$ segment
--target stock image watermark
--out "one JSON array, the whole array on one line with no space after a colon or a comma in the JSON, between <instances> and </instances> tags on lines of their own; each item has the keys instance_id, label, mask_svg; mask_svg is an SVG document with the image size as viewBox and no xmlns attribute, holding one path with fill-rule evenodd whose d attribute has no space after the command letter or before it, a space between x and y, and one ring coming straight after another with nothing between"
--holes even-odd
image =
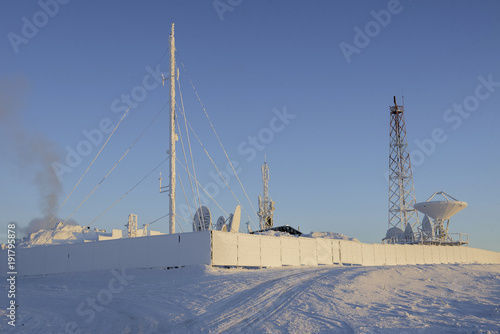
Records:
<instances>
[{"instance_id":1,"label":"stock image watermark","mask_svg":"<svg viewBox=\"0 0 500 334\"><path fill-rule=\"evenodd\" d=\"M466 96L461 103L454 103L452 107L445 110L442 117L444 122L450 125L451 129L455 131L459 129L463 123L463 120L468 118L479 109L481 101L485 101L495 92L496 88L500 87L500 82L494 82L492 74L489 74L486 79L484 76L478 76L477 79L479 83L476 87L473 94ZM446 142L448 138L446 129L436 127L431 131L431 136L422 140L417 139L414 142L418 148L410 151L410 158L412 162L412 165L419 166L423 164L426 158L434 154L439 144L442 144Z\"/></svg>"},{"instance_id":2,"label":"stock image watermark","mask_svg":"<svg viewBox=\"0 0 500 334\"><path fill-rule=\"evenodd\" d=\"M297 115L288 113L286 105L284 106L282 111L275 108L272 111L274 115L269 121L268 127L265 127L258 131L256 135L249 135L246 140L240 143L237 148L238 152L241 156L246 156L245 161L250 162L256 158L258 152L262 151L275 139L275 135L283 131Z\"/></svg>"},{"instance_id":3,"label":"stock image watermark","mask_svg":"<svg viewBox=\"0 0 500 334\"><path fill-rule=\"evenodd\" d=\"M21 27L19 33L12 32L12 31L7 34L7 38L12 46L13 51L17 54L19 53L21 45L27 45L29 41L36 37L41 29L45 27L49 22L52 19L59 13L61 6L68 4L71 0L39 0L37 3L41 10L36 11L30 18L23 16L21 19Z\"/></svg>"},{"instance_id":4,"label":"stock image watermark","mask_svg":"<svg viewBox=\"0 0 500 334\"><path fill-rule=\"evenodd\" d=\"M232 177L234 177L241 173L243 169L239 165L238 161L231 160L231 163L227 163L225 170L219 169L219 172L211 170L208 174L211 180L204 185L202 187L206 193L200 191L198 202L194 198L192 204L186 203L181 203L179 206L180 215L184 221L190 221L191 217L191 213L196 211L196 207L200 206L205 206L209 204L211 200L210 198L215 198L220 194L221 190L227 187L231 183Z\"/></svg>"},{"instance_id":5,"label":"stock image watermark","mask_svg":"<svg viewBox=\"0 0 500 334\"><path fill-rule=\"evenodd\" d=\"M220 21L223 22L224 20L224 14L227 12L231 12L243 2L243 0L213 0L212 4L218 16Z\"/></svg>"},{"instance_id":6,"label":"stock image watermark","mask_svg":"<svg viewBox=\"0 0 500 334\"><path fill-rule=\"evenodd\" d=\"M95 148L98 148L105 138L104 135L109 134L113 131L115 124L110 118L106 117L100 120L97 127L89 130L84 129L80 132L86 138L81 140L73 147L68 144L65 148L65 155L63 161L55 161L51 164L55 174L62 184L64 174L70 173L82 163L83 159L91 154ZM114 99L110 105L111 111L115 114L119 114L120 119L129 108L134 109L138 107L140 103L144 101L152 91L161 85L162 81L160 67L158 64L154 69L149 66L144 67L147 73L143 78L141 85L137 85L132 88L129 93L122 93L119 98Z\"/></svg>"},{"instance_id":7,"label":"stock image watermark","mask_svg":"<svg viewBox=\"0 0 500 334\"><path fill-rule=\"evenodd\" d=\"M82 321L88 324L92 323L96 318L98 313L103 311L107 305L110 305L114 298L114 296L124 291L124 287L128 286L130 281L134 280L136 276L125 273L125 268L121 268L121 272L115 269L111 270L112 277L108 282L107 287L98 291L95 296L88 297L77 306L75 310L76 315L78 315ZM82 330L76 320L65 323L63 331L65 333L78 334L86 332Z\"/></svg>"},{"instance_id":8,"label":"stock image watermark","mask_svg":"<svg viewBox=\"0 0 500 334\"><path fill-rule=\"evenodd\" d=\"M282 110L275 108L272 109L273 116L269 119L268 125L260 129L256 134L247 136L247 138L237 145L237 151L241 157L248 163L252 162L257 157L258 152L262 152L265 148L273 142L277 134L285 130L297 116L298 115L289 113L286 106L283 106ZM214 198L220 194L221 190L227 187L230 183L233 177L238 175L244 170L240 163L241 159L233 160L227 164L225 170L220 170L219 173L212 171L208 173L212 181L207 182L202 188L207 192L208 197L201 193L199 197L199 204L194 200L192 205L185 203L179 205L180 216L186 221L190 220L190 212L195 212L197 206L202 205L207 205L210 201L209 197Z\"/></svg>"},{"instance_id":9,"label":"stock image watermark","mask_svg":"<svg viewBox=\"0 0 500 334\"><path fill-rule=\"evenodd\" d=\"M474 93L467 96L463 99L461 103L455 103L449 108L444 111L442 118L445 123L454 131L458 130L462 125L464 120L469 118L473 113L478 111L481 102L487 100L500 86L500 81L494 81L493 74L490 73L485 77L481 75L477 77L478 83L474 89ZM423 139L415 139L414 143L417 148L413 149L409 154L413 167L417 167L423 164L427 158L433 155L436 151L439 145L445 143L448 139L447 130L441 127L437 127L433 129L428 137ZM387 170L384 175L387 182L389 182L389 173Z\"/></svg>"},{"instance_id":10,"label":"stock image watermark","mask_svg":"<svg viewBox=\"0 0 500 334\"><path fill-rule=\"evenodd\" d=\"M18 306L16 303L16 292L17 275L16 252L16 225L12 223L7 225L7 235L8 241L6 246L7 256L7 278L8 286L7 297L8 299L7 316L9 320L8 323L11 326L16 326L16 310Z\"/></svg>"},{"instance_id":11,"label":"stock image watermark","mask_svg":"<svg viewBox=\"0 0 500 334\"><path fill-rule=\"evenodd\" d=\"M355 54L359 55L363 49L369 46L373 39L380 35L382 29L387 27L391 23L393 16L400 14L404 9L399 0L389 0L387 4L387 9L382 9L378 11L372 10L371 9L370 14L373 19L369 21L365 24L363 29L358 26L353 27L354 35L352 43L348 43L343 41L339 44L340 49L349 65L352 61L352 56Z\"/></svg>"}]
</instances>

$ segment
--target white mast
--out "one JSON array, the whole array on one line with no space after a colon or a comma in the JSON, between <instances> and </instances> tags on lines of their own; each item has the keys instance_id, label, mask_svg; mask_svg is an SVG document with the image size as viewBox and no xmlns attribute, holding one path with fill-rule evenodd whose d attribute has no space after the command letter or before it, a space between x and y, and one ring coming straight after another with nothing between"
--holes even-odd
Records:
<instances>
[{"instance_id":1,"label":"white mast","mask_svg":"<svg viewBox=\"0 0 500 334\"><path fill-rule=\"evenodd\" d=\"M269 196L269 168L266 161L261 168L262 172L263 190L263 196L258 197L259 210L258 214L260 222L260 229L262 230L267 229L273 227L273 221L274 201L271 200Z\"/></svg>"},{"instance_id":2,"label":"white mast","mask_svg":"<svg viewBox=\"0 0 500 334\"><path fill-rule=\"evenodd\" d=\"M169 176L170 180L169 189L170 187L169 202L169 210L170 214L169 221L169 233L171 234L175 233L175 194L176 176L175 167L176 161L175 142L177 139L177 135L175 132L175 61L175 49L174 26L173 22L171 27L170 42L170 110L170 174Z\"/></svg>"}]
</instances>

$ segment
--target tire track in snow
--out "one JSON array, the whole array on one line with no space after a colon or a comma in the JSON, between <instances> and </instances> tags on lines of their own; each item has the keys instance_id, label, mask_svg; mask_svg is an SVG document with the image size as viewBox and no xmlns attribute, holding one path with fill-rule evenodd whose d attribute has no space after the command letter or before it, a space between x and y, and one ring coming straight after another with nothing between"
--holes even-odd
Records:
<instances>
[{"instance_id":1,"label":"tire track in snow","mask_svg":"<svg viewBox=\"0 0 500 334\"><path fill-rule=\"evenodd\" d=\"M171 333L191 333L195 332L208 333L235 332L254 332L264 323L272 317L284 311L291 302L305 291L316 281L324 277L332 274L332 270L336 269L330 268L326 269L302 270L300 272L273 278L231 296L212 305L208 311L198 315L193 319L188 319L175 325L171 329ZM333 319L328 319L328 326L349 332L353 332L347 324ZM326 319L322 318L320 322L324 323Z\"/></svg>"},{"instance_id":2,"label":"tire track in snow","mask_svg":"<svg viewBox=\"0 0 500 334\"><path fill-rule=\"evenodd\" d=\"M174 333L187 333L220 332L226 328L221 329L217 327L231 325L237 319L239 319L244 311L251 310L261 303L272 296L276 295L277 291L272 291L272 288L279 284L285 284L285 280L289 280L299 276L302 276L306 273L302 272L281 276L267 280L252 287L237 293L215 303L209 307L209 311L205 312L199 313L192 318L187 319L176 324L171 328L169 332Z\"/></svg>"},{"instance_id":3,"label":"tire track in snow","mask_svg":"<svg viewBox=\"0 0 500 334\"><path fill-rule=\"evenodd\" d=\"M262 309L232 325L232 326L223 331L253 332L254 329L258 329L259 325L263 324L274 316L278 316L282 311L283 313L293 301L304 293L316 282L327 276L332 275L332 269L330 268L309 275L303 279L300 279L299 282L292 281L289 289L284 289L278 297L266 305L268 307ZM331 319L318 315L300 310L299 312L309 318L313 318L318 321L329 327L347 333L354 333L351 327L344 322Z\"/></svg>"}]
</instances>

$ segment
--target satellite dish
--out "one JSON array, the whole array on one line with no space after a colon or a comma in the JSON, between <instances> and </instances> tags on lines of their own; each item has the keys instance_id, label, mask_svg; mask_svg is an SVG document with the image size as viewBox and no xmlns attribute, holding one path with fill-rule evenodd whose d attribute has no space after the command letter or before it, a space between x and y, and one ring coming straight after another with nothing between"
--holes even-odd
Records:
<instances>
[{"instance_id":1,"label":"satellite dish","mask_svg":"<svg viewBox=\"0 0 500 334\"><path fill-rule=\"evenodd\" d=\"M205 206L200 206L202 207L198 208L193 218L193 230L194 232L199 231L205 231L210 229L211 225L211 217L210 210Z\"/></svg>"},{"instance_id":2,"label":"satellite dish","mask_svg":"<svg viewBox=\"0 0 500 334\"><path fill-rule=\"evenodd\" d=\"M427 222L423 221L422 224L422 228L425 234L430 233L429 238L441 242L453 241L448 233L449 219L454 215L467 207L467 202L460 201L448 194L442 191L437 191L425 202L418 203L414 204L414 208L434 220L430 227L429 226L424 226L424 222L427 225ZM445 199L440 201L431 201L435 195L440 195ZM447 221L446 228L445 225L445 221Z\"/></svg>"},{"instance_id":3,"label":"satellite dish","mask_svg":"<svg viewBox=\"0 0 500 334\"><path fill-rule=\"evenodd\" d=\"M238 204L235 209L234 214L230 214L229 221L229 232L231 232L235 233L239 232L240 221L241 217L241 208Z\"/></svg>"},{"instance_id":4,"label":"satellite dish","mask_svg":"<svg viewBox=\"0 0 500 334\"><path fill-rule=\"evenodd\" d=\"M434 228L432 223L430 220L428 215L425 215L422 221L421 227L422 231L426 238L432 238L434 234Z\"/></svg>"},{"instance_id":5,"label":"satellite dish","mask_svg":"<svg viewBox=\"0 0 500 334\"><path fill-rule=\"evenodd\" d=\"M386 233L386 238L384 239L391 239L395 241L402 240L403 238L404 233L400 228L396 227L391 227Z\"/></svg>"},{"instance_id":6,"label":"satellite dish","mask_svg":"<svg viewBox=\"0 0 500 334\"><path fill-rule=\"evenodd\" d=\"M222 227L221 231L226 232L227 232L227 226L225 223Z\"/></svg>"},{"instance_id":7,"label":"satellite dish","mask_svg":"<svg viewBox=\"0 0 500 334\"><path fill-rule=\"evenodd\" d=\"M227 226L227 231L231 231L232 224L233 218L234 215L231 213L230 213L228 218L227 221L226 228Z\"/></svg>"},{"instance_id":8,"label":"satellite dish","mask_svg":"<svg viewBox=\"0 0 500 334\"><path fill-rule=\"evenodd\" d=\"M417 210L423 213L436 220L444 220L448 219L469 205L465 202L457 200L451 196L441 191L442 192L435 192L426 202L416 203L413 207ZM442 201L431 201L432 198L439 193L441 195L446 199ZM448 199L449 196L452 200Z\"/></svg>"},{"instance_id":9,"label":"satellite dish","mask_svg":"<svg viewBox=\"0 0 500 334\"><path fill-rule=\"evenodd\" d=\"M404 237L406 241L413 241L414 239L414 233L411 224L407 224L404 233Z\"/></svg>"},{"instance_id":10,"label":"satellite dish","mask_svg":"<svg viewBox=\"0 0 500 334\"><path fill-rule=\"evenodd\" d=\"M222 216L220 216L217 221L215 228L218 231L222 231L222 229L225 224L225 218Z\"/></svg>"}]
</instances>

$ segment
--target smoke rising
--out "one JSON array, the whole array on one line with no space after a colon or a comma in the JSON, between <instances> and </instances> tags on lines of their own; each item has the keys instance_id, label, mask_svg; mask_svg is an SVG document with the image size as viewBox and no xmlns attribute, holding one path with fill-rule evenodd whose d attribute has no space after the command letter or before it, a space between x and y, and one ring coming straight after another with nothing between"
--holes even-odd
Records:
<instances>
[{"instance_id":1,"label":"smoke rising","mask_svg":"<svg viewBox=\"0 0 500 334\"><path fill-rule=\"evenodd\" d=\"M55 219L50 223L51 219L57 212L60 197L63 191L62 185L52 167L52 163L61 159L60 151L57 145L41 133L34 133L23 126L21 119L21 114L24 107L23 103L27 90L27 82L22 76L0 81L0 121L2 132L14 150L14 162L23 176L30 176L39 196L38 203L40 212L44 218L35 218L30 221L28 227L23 229L25 233L30 233L42 228L52 228L60 221Z\"/></svg>"},{"instance_id":2,"label":"smoke rising","mask_svg":"<svg viewBox=\"0 0 500 334\"><path fill-rule=\"evenodd\" d=\"M37 218L32 219L29 223L27 227L19 229L26 235L36 232L42 229L52 229L60 222L65 220L60 218L54 218L51 223L51 220L52 216L49 217ZM70 219L65 223L65 225L63 226L70 225L77 225L77 224L74 220Z\"/></svg>"}]
</instances>

